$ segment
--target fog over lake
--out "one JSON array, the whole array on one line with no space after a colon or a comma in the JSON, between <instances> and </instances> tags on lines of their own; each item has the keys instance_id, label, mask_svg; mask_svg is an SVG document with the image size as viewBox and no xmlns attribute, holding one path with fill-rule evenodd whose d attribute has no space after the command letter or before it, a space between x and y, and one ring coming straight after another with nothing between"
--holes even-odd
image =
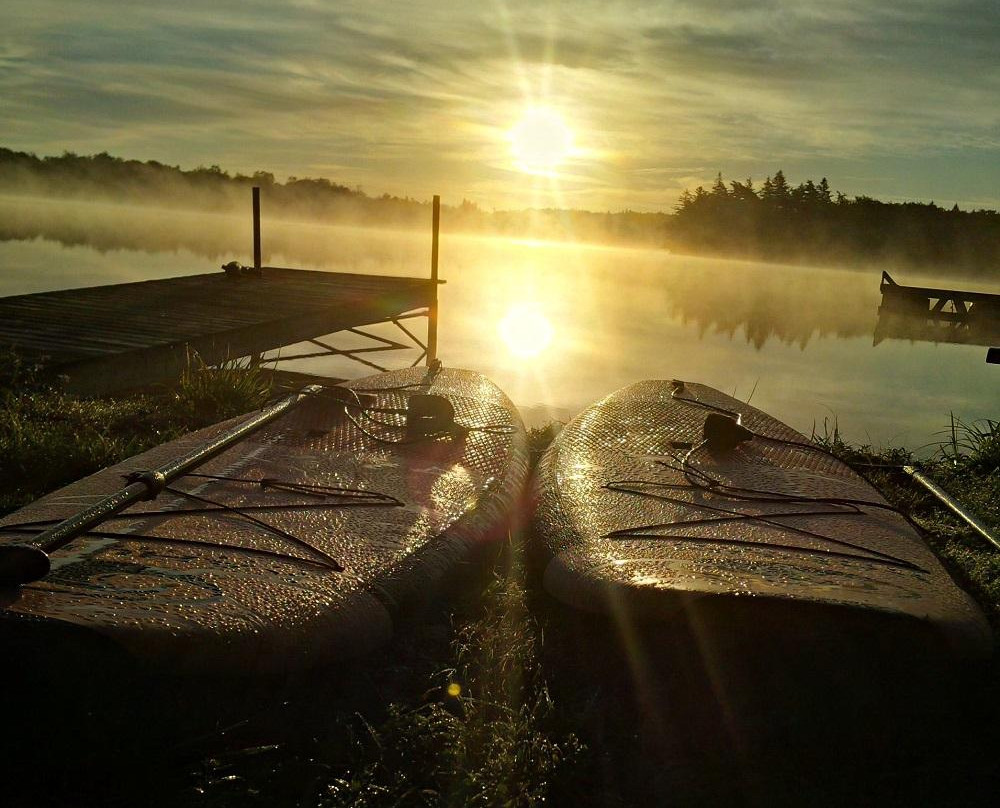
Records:
<instances>
[{"instance_id":1,"label":"fog over lake","mask_svg":"<svg viewBox=\"0 0 1000 808\"><path fill-rule=\"evenodd\" d=\"M439 355L446 365L476 369L494 378L521 407L530 426L569 417L590 402L626 384L645 378L679 378L708 384L751 402L805 433L838 427L848 441L915 447L940 439L952 413L965 420L995 416L1000 394L1000 368L984 363L985 347L891 340L872 346L879 295L879 272L786 266L674 255L661 251L454 234L442 225ZM251 261L249 216L0 196L0 296L215 271L227 260ZM382 230L271 219L265 210L263 240L264 264L360 273L427 276L431 232ZM512 310L526 307L552 324L551 344L535 356L516 356L499 329ZM297 369L339 376L366 376L368 369L348 361L323 359L297 362ZM979 282L920 276L894 271L898 283L1000 292ZM396 367L414 361L415 352L385 362Z\"/></svg>"}]
</instances>

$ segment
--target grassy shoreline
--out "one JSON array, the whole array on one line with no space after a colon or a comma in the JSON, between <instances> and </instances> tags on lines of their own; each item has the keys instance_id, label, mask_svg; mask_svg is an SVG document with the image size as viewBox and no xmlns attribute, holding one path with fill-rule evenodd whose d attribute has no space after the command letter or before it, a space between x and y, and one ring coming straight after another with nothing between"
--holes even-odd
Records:
<instances>
[{"instance_id":1,"label":"grassy shoreline","mask_svg":"<svg viewBox=\"0 0 1000 808\"><path fill-rule=\"evenodd\" d=\"M666 765L647 744L658 731L636 705L631 680L614 643L614 628L595 618L571 615L547 599L519 550L530 537L513 537L483 577L466 583L404 628L390 647L361 662L286 686L287 699L196 739L184 739L159 757L152 790L143 767L115 781L112 800L153 805L268 805L291 806L628 805L658 802L669 788L679 805L724 801L747 773L717 760L714 752L669 751ZM41 385L35 370L11 362L4 372L0 424L2 510L9 510L81 476L188 431L260 406L272 393L257 371L235 367L212 371L195 362L175 386L117 399L81 400ZM898 469L914 459L908 450L848 446L835 434L820 441L858 469L924 530L928 542L955 578L978 599L1000 638L1000 557ZM934 459L917 464L993 528L1000 527L1000 432L996 423L952 424L951 437ZM559 429L554 425L531 432L533 457L537 459ZM966 764L955 751L943 751L936 767L948 774ZM982 684L990 697L1000 691L997 668L991 665ZM912 763L894 763L909 778ZM995 702L984 706L984 714L996 713Z\"/></svg>"},{"instance_id":2,"label":"grassy shoreline","mask_svg":"<svg viewBox=\"0 0 1000 808\"><path fill-rule=\"evenodd\" d=\"M207 368L197 355L190 355L187 368L175 384L113 398L83 398L64 393L46 381L40 365L26 363L14 353L0 353L0 516L14 510L60 487L190 431L245 413L263 405L272 393L267 379L256 369L229 363L220 368Z\"/></svg>"}]
</instances>

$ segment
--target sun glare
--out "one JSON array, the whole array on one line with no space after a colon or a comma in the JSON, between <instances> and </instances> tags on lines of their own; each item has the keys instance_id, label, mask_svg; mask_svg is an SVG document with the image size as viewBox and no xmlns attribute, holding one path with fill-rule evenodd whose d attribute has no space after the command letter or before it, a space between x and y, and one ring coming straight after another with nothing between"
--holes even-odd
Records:
<instances>
[{"instance_id":1,"label":"sun glare","mask_svg":"<svg viewBox=\"0 0 1000 808\"><path fill-rule=\"evenodd\" d=\"M545 350L551 343L554 333L553 325L536 306L531 304L521 304L511 307L499 323L498 328L501 338L512 355L521 358L535 357Z\"/></svg>"},{"instance_id":2,"label":"sun glare","mask_svg":"<svg viewBox=\"0 0 1000 808\"><path fill-rule=\"evenodd\" d=\"M553 172L573 152L573 135L562 116L553 110L545 107L528 109L522 118L509 133L512 154L519 169L528 173L544 174Z\"/></svg>"}]
</instances>

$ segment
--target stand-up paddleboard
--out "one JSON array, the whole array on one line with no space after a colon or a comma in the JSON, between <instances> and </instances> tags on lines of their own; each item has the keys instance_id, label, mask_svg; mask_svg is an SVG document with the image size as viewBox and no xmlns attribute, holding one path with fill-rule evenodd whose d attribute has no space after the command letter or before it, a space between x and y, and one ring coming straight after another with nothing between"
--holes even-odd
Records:
<instances>
[{"instance_id":1,"label":"stand-up paddleboard","mask_svg":"<svg viewBox=\"0 0 1000 808\"><path fill-rule=\"evenodd\" d=\"M52 526L104 501L130 482L147 481L159 495L107 518L48 554L48 571L25 572L24 584L0 592L0 636L56 637L68 648L88 637L103 640L164 671L261 673L280 672L362 654L390 638L393 612L412 599L431 596L442 578L487 545L506 537L507 521L526 484L527 456L524 428L509 399L486 377L463 370L421 368L387 373L354 381L342 388L313 388L295 398L280 414L208 460L167 481L155 470L176 468L178 461L239 428L249 415L190 434L64 488L0 520L0 545L29 544Z\"/></svg>"},{"instance_id":2,"label":"stand-up paddleboard","mask_svg":"<svg viewBox=\"0 0 1000 808\"><path fill-rule=\"evenodd\" d=\"M850 468L800 434L762 412L706 386L674 381L644 381L622 389L585 410L565 427L540 462L536 478L536 528L545 558L544 585L553 596L577 608L639 618L667 619L684 610L722 607L733 631L739 631L739 620L768 612L768 625L791 625L796 615L813 614L868 628L883 621L908 628L962 654L989 653L992 639L984 617L970 597L958 588L910 523Z\"/></svg>"}]
</instances>

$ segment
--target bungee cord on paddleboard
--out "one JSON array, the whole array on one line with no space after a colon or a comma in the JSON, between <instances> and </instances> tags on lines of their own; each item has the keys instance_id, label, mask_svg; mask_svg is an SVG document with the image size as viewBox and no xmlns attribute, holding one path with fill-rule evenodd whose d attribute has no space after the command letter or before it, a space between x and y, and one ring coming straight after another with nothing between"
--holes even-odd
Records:
<instances>
[{"instance_id":1,"label":"bungee cord on paddleboard","mask_svg":"<svg viewBox=\"0 0 1000 808\"><path fill-rule=\"evenodd\" d=\"M694 464L692 458L696 452L709 447L728 452L740 444L755 438L835 456L823 447L764 434L744 427L740 413L690 397L678 395L685 389L683 382L674 381L671 386L671 399L709 410L710 414L703 427L705 439L696 444L674 442L678 449L685 448L683 456L669 451L654 460L659 465L682 474L686 482L674 483L658 480L616 480L607 482L603 487L607 490L664 501L686 508L720 514L716 516L637 526L608 532L603 538L652 538L735 544L831 555L925 571L914 563L864 546L775 520L796 517L837 517L865 515L864 507L887 510L905 516L899 509L883 502L845 497L815 497L734 485L712 476ZM651 532L675 528L735 522L751 522L761 524L857 552L851 553L790 545L767 544L718 536L703 537ZM662 494L662 490L697 491L736 501L793 505L828 505L835 510L787 511L760 513L749 513Z\"/></svg>"},{"instance_id":2,"label":"bungee cord on paddleboard","mask_svg":"<svg viewBox=\"0 0 1000 808\"><path fill-rule=\"evenodd\" d=\"M241 545L184 538L108 531L86 531L85 536L136 541L158 541L164 543L192 544L202 547L251 552L285 560L304 561L338 572L344 571L342 564L321 549L302 538L253 516L253 512L368 507L402 507L405 503L397 498L374 490L286 482L273 478L253 479L201 473L192 473L184 476L223 482L241 483L316 498L341 498L338 502L276 503L234 506L170 486L163 486L162 491L183 499L188 499L201 503L203 507L185 508L171 508L117 513L110 520L143 520L161 516L229 515L240 518L298 546L315 556L317 560ZM60 520L39 520L30 522L11 524L0 527L0 531L36 535ZM129 483L145 472L136 472L124 477Z\"/></svg>"}]
</instances>

